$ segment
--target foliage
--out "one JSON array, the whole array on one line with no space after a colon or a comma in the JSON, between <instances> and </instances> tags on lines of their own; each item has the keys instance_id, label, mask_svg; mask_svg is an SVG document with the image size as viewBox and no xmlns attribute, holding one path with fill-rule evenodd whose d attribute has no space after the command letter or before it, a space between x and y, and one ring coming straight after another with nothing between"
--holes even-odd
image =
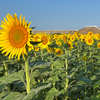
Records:
<instances>
[{"instance_id":1,"label":"foliage","mask_svg":"<svg viewBox=\"0 0 100 100\"><path fill-rule=\"evenodd\" d=\"M94 43L91 45L86 44L86 42L82 42L81 39L76 37L79 35L75 36L75 41L71 41L70 45L66 44L69 40L68 35L66 35L66 42L61 38L60 38L64 34L60 34L55 38L53 38L51 44L48 45L48 48L52 51L48 52L47 53L47 48L38 50L40 51L31 50L28 54L30 82L31 84L31 91L27 94L26 88L25 67L25 61L22 57L20 61L16 59L9 60L1 54L0 59L1 59L0 64L0 100L99 100L100 98L100 51L98 47L97 48L97 43L99 40L94 39ZM62 49L62 55L57 55L55 52L56 47ZM56 42L59 37L59 40L61 39L61 45L57 44L60 41ZM5 63L8 69L6 71L5 68ZM69 49L70 46L74 48ZM75 45L75 42L77 42L77 45ZM39 46L38 45L37 42L35 45ZM87 59L82 59L85 57ZM7 71L7 75L5 74ZM53 50L50 49L53 48Z\"/></svg>"}]
</instances>

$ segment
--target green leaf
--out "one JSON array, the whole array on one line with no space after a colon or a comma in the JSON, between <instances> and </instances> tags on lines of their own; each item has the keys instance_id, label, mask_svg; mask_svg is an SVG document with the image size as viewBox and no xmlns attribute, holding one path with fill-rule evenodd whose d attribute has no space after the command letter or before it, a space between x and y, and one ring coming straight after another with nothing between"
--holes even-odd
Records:
<instances>
[{"instance_id":1,"label":"green leaf","mask_svg":"<svg viewBox=\"0 0 100 100\"><path fill-rule=\"evenodd\" d=\"M57 75L51 77L48 77L50 78L45 81L46 83L50 82L54 82L59 80Z\"/></svg>"},{"instance_id":2,"label":"green leaf","mask_svg":"<svg viewBox=\"0 0 100 100\"><path fill-rule=\"evenodd\" d=\"M29 66L30 66L35 69L36 68L43 68L48 66L52 63L51 62L41 61L43 60L39 60L37 61L33 61L29 62Z\"/></svg>"},{"instance_id":3,"label":"green leaf","mask_svg":"<svg viewBox=\"0 0 100 100\"><path fill-rule=\"evenodd\" d=\"M97 95L93 95L91 99L92 100L100 100L100 96Z\"/></svg>"},{"instance_id":4,"label":"green leaf","mask_svg":"<svg viewBox=\"0 0 100 100\"><path fill-rule=\"evenodd\" d=\"M34 45L38 44L44 41L36 42L30 41L31 44Z\"/></svg>"},{"instance_id":5,"label":"green leaf","mask_svg":"<svg viewBox=\"0 0 100 100\"><path fill-rule=\"evenodd\" d=\"M5 86L6 85L1 83L0 86L0 93L2 90Z\"/></svg>"},{"instance_id":6,"label":"green leaf","mask_svg":"<svg viewBox=\"0 0 100 100\"><path fill-rule=\"evenodd\" d=\"M63 66L64 68L65 61L61 60L57 59L59 60L57 60L51 64L53 65L51 66L54 66L58 69L62 69Z\"/></svg>"},{"instance_id":7,"label":"green leaf","mask_svg":"<svg viewBox=\"0 0 100 100\"><path fill-rule=\"evenodd\" d=\"M84 83L84 81L79 81L78 80L77 85L83 85Z\"/></svg>"},{"instance_id":8,"label":"green leaf","mask_svg":"<svg viewBox=\"0 0 100 100\"><path fill-rule=\"evenodd\" d=\"M5 100L3 98L7 96L8 95L8 91L4 91L0 92L0 100Z\"/></svg>"},{"instance_id":9,"label":"green leaf","mask_svg":"<svg viewBox=\"0 0 100 100\"><path fill-rule=\"evenodd\" d=\"M91 98L90 97L86 97L82 100L91 100Z\"/></svg>"},{"instance_id":10,"label":"green leaf","mask_svg":"<svg viewBox=\"0 0 100 100\"><path fill-rule=\"evenodd\" d=\"M2 100L23 100L23 97L26 96L18 92L13 92L11 93Z\"/></svg>"},{"instance_id":11,"label":"green leaf","mask_svg":"<svg viewBox=\"0 0 100 100\"><path fill-rule=\"evenodd\" d=\"M65 90L63 89L60 91L63 95L65 92Z\"/></svg>"},{"instance_id":12,"label":"green leaf","mask_svg":"<svg viewBox=\"0 0 100 100\"><path fill-rule=\"evenodd\" d=\"M45 67L50 66L51 62L47 62L44 64L40 64L35 66L34 69L39 68L47 68Z\"/></svg>"},{"instance_id":13,"label":"green leaf","mask_svg":"<svg viewBox=\"0 0 100 100\"><path fill-rule=\"evenodd\" d=\"M78 79L86 83L91 83L92 82L88 77L87 79L84 75L80 74L77 76Z\"/></svg>"},{"instance_id":14,"label":"green leaf","mask_svg":"<svg viewBox=\"0 0 100 100\"><path fill-rule=\"evenodd\" d=\"M1 63L5 62L6 63L14 64L18 62L18 59L14 59L16 60L7 60L0 62Z\"/></svg>"},{"instance_id":15,"label":"green leaf","mask_svg":"<svg viewBox=\"0 0 100 100\"><path fill-rule=\"evenodd\" d=\"M94 87L95 88L99 87L100 83L100 79L99 81L95 82Z\"/></svg>"},{"instance_id":16,"label":"green leaf","mask_svg":"<svg viewBox=\"0 0 100 100\"><path fill-rule=\"evenodd\" d=\"M98 59L100 59L100 56L98 55L94 55L92 56Z\"/></svg>"},{"instance_id":17,"label":"green leaf","mask_svg":"<svg viewBox=\"0 0 100 100\"><path fill-rule=\"evenodd\" d=\"M31 29L37 28L35 27L31 27Z\"/></svg>"},{"instance_id":18,"label":"green leaf","mask_svg":"<svg viewBox=\"0 0 100 100\"><path fill-rule=\"evenodd\" d=\"M3 71L5 69L2 67L0 67L0 71Z\"/></svg>"},{"instance_id":19,"label":"green leaf","mask_svg":"<svg viewBox=\"0 0 100 100\"><path fill-rule=\"evenodd\" d=\"M73 78L75 72L73 72L69 75L67 75L65 76L69 79Z\"/></svg>"},{"instance_id":20,"label":"green leaf","mask_svg":"<svg viewBox=\"0 0 100 100\"><path fill-rule=\"evenodd\" d=\"M59 91L55 88L54 87L50 89L46 96L46 99L44 100L53 100L54 97Z\"/></svg>"},{"instance_id":21,"label":"green leaf","mask_svg":"<svg viewBox=\"0 0 100 100\"><path fill-rule=\"evenodd\" d=\"M71 56L67 58L68 60L68 62L72 60L75 60L75 57L73 56Z\"/></svg>"},{"instance_id":22,"label":"green leaf","mask_svg":"<svg viewBox=\"0 0 100 100\"><path fill-rule=\"evenodd\" d=\"M51 87L51 85L53 84L49 83L44 85L31 90L23 99L24 100L35 100L35 98L39 91L42 91L40 90L45 89Z\"/></svg>"},{"instance_id":23,"label":"green leaf","mask_svg":"<svg viewBox=\"0 0 100 100\"><path fill-rule=\"evenodd\" d=\"M96 79L97 78L96 75L94 75L91 77L90 78L92 81Z\"/></svg>"},{"instance_id":24,"label":"green leaf","mask_svg":"<svg viewBox=\"0 0 100 100\"><path fill-rule=\"evenodd\" d=\"M14 90L22 92L26 90L25 84L21 81L14 81L13 83L15 88L16 86L16 89Z\"/></svg>"},{"instance_id":25,"label":"green leaf","mask_svg":"<svg viewBox=\"0 0 100 100\"><path fill-rule=\"evenodd\" d=\"M24 74L24 70L20 70L19 72L15 72L11 74L9 74L6 76L4 76L0 78L0 82L5 84L10 83L12 83L14 81L21 80L21 78L22 78Z\"/></svg>"},{"instance_id":26,"label":"green leaf","mask_svg":"<svg viewBox=\"0 0 100 100\"><path fill-rule=\"evenodd\" d=\"M66 73L62 73L60 74L61 78L62 78L66 77Z\"/></svg>"}]
</instances>

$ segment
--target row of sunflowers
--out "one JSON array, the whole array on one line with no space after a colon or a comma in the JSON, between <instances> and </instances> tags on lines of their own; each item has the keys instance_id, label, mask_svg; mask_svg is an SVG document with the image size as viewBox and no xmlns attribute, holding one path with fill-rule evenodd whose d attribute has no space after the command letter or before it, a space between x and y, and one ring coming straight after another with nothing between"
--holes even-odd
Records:
<instances>
[{"instance_id":1,"label":"row of sunflowers","mask_svg":"<svg viewBox=\"0 0 100 100\"><path fill-rule=\"evenodd\" d=\"M1 20L0 27L1 27L0 32L0 83L0 100L99 100L100 98L100 86L99 88L100 78L100 33L94 34L90 31L86 34L84 35L80 33L76 32L74 34L70 34L60 33L50 34L42 33L40 32L36 34L32 33L32 28L30 28L30 26L31 22L25 21L25 17L22 18L22 13L18 19L16 12L13 16L8 13L5 18L4 16L4 20L5 21Z\"/></svg>"},{"instance_id":2,"label":"row of sunflowers","mask_svg":"<svg viewBox=\"0 0 100 100\"><path fill-rule=\"evenodd\" d=\"M76 32L73 34L68 33L70 34L63 34L65 33L58 34L56 33L52 35L48 34L44 33L46 32L42 33L40 32L31 36L34 37L30 39L35 42L40 41L44 41L38 44L39 45L34 46L34 50L37 51L39 51L39 49L46 49L48 53L49 52L53 52L58 55L62 55L63 51L59 48L49 48L48 45L49 45L53 42L55 41L55 42L59 47L63 45L64 43L69 46L69 50L72 50L73 46L74 45L78 46L77 45L78 42L76 41L84 42L85 43L89 46L93 44L94 43L94 39L95 40L99 41L97 43L97 48L100 48L100 40L99 42L100 38L100 36L97 32L97 34L93 34L93 32L89 31L88 34L86 34L84 35L77 32Z\"/></svg>"}]
</instances>

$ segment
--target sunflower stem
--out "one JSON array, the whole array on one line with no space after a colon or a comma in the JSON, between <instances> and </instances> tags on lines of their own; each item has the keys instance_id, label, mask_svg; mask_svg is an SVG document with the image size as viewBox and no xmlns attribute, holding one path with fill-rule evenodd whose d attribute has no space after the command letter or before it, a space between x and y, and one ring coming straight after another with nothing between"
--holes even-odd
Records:
<instances>
[{"instance_id":1,"label":"sunflower stem","mask_svg":"<svg viewBox=\"0 0 100 100\"><path fill-rule=\"evenodd\" d=\"M4 66L5 70L5 76L9 75L8 74L8 70L7 72L8 69L6 63L3 61Z\"/></svg>"},{"instance_id":2,"label":"sunflower stem","mask_svg":"<svg viewBox=\"0 0 100 100\"><path fill-rule=\"evenodd\" d=\"M33 44L33 49L35 57L37 57L34 47L34 46Z\"/></svg>"},{"instance_id":3,"label":"sunflower stem","mask_svg":"<svg viewBox=\"0 0 100 100\"><path fill-rule=\"evenodd\" d=\"M41 57L43 61L43 49L41 47Z\"/></svg>"},{"instance_id":4,"label":"sunflower stem","mask_svg":"<svg viewBox=\"0 0 100 100\"><path fill-rule=\"evenodd\" d=\"M9 75L8 74L8 69L6 63L3 61L4 66L5 70L5 76ZM10 94L10 84L9 83L7 88L8 90L8 94Z\"/></svg>"},{"instance_id":5,"label":"sunflower stem","mask_svg":"<svg viewBox=\"0 0 100 100\"><path fill-rule=\"evenodd\" d=\"M26 77L27 87L28 88L26 89L28 94L30 91L30 81L29 74L28 61L28 55L25 55L25 65L26 69L25 67Z\"/></svg>"},{"instance_id":6,"label":"sunflower stem","mask_svg":"<svg viewBox=\"0 0 100 100\"><path fill-rule=\"evenodd\" d=\"M66 95L65 99L67 100L68 98L68 81L69 81L67 77L66 78L66 82L65 87ZM65 62L66 66L65 64L66 70L66 77L68 74L67 69L68 71L68 65L67 58L65 58ZM66 49L65 50L65 54L67 54L68 53Z\"/></svg>"},{"instance_id":7,"label":"sunflower stem","mask_svg":"<svg viewBox=\"0 0 100 100\"><path fill-rule=\"evenodd\" d=\"M91 46L89 46L90 53L89 57L91 57Z\"/></svg>"}]
</instances>

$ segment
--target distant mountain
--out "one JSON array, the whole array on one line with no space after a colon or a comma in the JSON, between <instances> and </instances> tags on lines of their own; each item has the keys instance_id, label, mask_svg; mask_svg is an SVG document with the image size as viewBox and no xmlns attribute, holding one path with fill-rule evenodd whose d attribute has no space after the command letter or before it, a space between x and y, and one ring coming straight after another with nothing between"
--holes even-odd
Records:
<instances>
[{"instance_id":1,"label":"distant mountain","mask_svg":"<svg viewBox=\"0 0 100 100\"><path fill-rule=\"evenodd\" d=\"M86 34L90 31L92 31L94 34L99 33L100 33L100 28L96 26L88 26L81 29L77 31L82 34Z\"/></svg>"}]
</instances>

